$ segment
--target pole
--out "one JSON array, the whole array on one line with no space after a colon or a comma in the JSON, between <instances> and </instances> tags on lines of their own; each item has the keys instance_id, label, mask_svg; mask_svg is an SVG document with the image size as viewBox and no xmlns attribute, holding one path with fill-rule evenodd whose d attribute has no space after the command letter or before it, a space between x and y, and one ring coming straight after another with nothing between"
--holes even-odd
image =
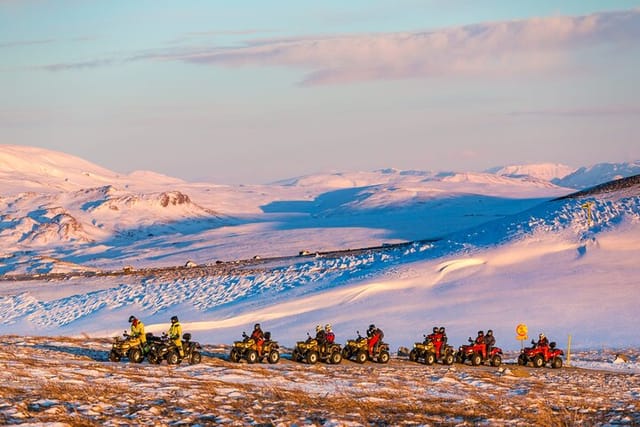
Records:
<instances>
[{"instance_id":1,"label":"pole","mask_svg":"<svg viewBox=\"0 0 640 427\"><path fill-rule=\"evenodd\" d=\"M566 365L569 366L571 365L571 344L572 336L568 334L567 356Z\"/></svg>"}]
</instances>

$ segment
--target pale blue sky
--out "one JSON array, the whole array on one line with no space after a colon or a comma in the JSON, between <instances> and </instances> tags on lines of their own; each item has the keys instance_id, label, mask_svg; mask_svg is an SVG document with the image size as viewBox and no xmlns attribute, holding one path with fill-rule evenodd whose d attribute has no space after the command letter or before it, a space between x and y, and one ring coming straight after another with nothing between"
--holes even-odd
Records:
<instances>
[{"instance_id":1,"label":"pale blue sky","mask_svg":"<svg viewBox=\"0 0 640 427\"><path fill-rule=\"evenodd\" d=\"M90 1L0 0L0 144L29 145L71 153L120 173L146 169L185 179L225 183L262 183L316 172L366 170L390 167L426 170L479 170L506 164L553 162L575 165L640 160L640 1L489 1L459 0L321 1Z\"/></svg>"}]
</instances>

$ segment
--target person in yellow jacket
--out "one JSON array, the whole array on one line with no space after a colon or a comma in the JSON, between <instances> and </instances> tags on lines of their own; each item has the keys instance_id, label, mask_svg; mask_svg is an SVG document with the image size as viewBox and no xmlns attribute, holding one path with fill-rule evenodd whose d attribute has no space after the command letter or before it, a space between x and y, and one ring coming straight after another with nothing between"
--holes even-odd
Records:
<instances>
[{"instance_id":1,"label":"person in yellow jacket","mask_svg":"<svg viewBox=\"0 0 640 427\"><path fill-rule=\"evenodd\" d=\"M180 357L184 357L184 353L181 339L182 333L182 329L177 316L171 316L171 324L170 328L168 332L169 339L172 340L177 347L179 351Z\"/></svg>"},{"instance_id":2,"label":"person in yellow jacket","mask_svg":"<svg viewBox=\"0 0 640 427\"><path fill-rule=\"evenodd\" d=\"M144 329L144 324L138 319L134 316L132 314L129 318L129 323L131 323L130 336L135 339L139 339L142 346L144 347L144 344L146 344L146 337Z\"/></svg>"}]
</instances>

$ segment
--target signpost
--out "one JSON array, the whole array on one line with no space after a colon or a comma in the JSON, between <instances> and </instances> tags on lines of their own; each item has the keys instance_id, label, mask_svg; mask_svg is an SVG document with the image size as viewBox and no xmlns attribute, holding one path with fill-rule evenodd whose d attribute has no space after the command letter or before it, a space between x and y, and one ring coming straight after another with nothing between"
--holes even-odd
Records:
<instances>
[{"instance_id":1,"label":"signpost","mask_svg":"<svg viewBox=\"0 0 640 427\"><path fill-rule=\"evenodd\" d=\"M523 349L524 345L524 341L528 339L528 329L526 325L527 324L521 323L516 326L516 339L520 341L521 343L521 350Z\"/></svg>"}]
</instances>

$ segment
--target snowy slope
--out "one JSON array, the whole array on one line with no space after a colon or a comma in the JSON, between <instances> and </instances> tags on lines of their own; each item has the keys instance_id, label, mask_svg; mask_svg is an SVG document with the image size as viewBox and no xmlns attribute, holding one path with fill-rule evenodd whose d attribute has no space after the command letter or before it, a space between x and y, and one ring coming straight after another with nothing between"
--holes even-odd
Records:
<instances>
[{"instance_id":1,"label":"snowy slope","mask_svg":"<svg viewBox=\"0 0 640 427\"><path fill-rule=\"evenodd\" d=\"M637 186L574 198L551 200L571 192L542 180L473 173L407 173L390 169L371 173L346 173L328 177L306 177L271 185L234 187L166 181L161 190L155 181L146 185L147 174L114 180L115 184L63 190L47 174L38 181L42 189L26 193L14 192L2 198L0 267L4 273L68 271L183 264L189 258L201 263L245 258L294 255L304 248L313 252L428 239L432 240L350 254L284 258L268 262L256 261L244 270L226 270L217 275L161 274L153 276L87 277L63 281L0 281L0 333L109 336L127 327L125 319L135 312L153 332L161 332L172 314L179 314L185 327L203 342L229 343L258 320L285 345L291 345L319 323L332 322L341 342L373 322L382 327L392 347L409 346L434 325L447 326L451 342L457 345L480 329L493 328L503 348L518 348L513 333L516 323L527 322L533 335L542 330L562 344L570 333L577 347L637 345L639 267L636 261L640 238L640 193ZM591 220L584 207L586 200L591 203Z\"/></svg>"},{"instance_id":2,"label":"snowy slope","mask_svg":"<svg viewBox=\"0 0 640 427\"><path fill-rule=\"evenodd\" d=\"M507 176L516 177L527 176L546 181L552 181L555 179L561 179L575 171L575 168L563 164L545 163L543 164L511 165L489 169L487 172L502 176Z\"/></svg>"}]
</instances>

